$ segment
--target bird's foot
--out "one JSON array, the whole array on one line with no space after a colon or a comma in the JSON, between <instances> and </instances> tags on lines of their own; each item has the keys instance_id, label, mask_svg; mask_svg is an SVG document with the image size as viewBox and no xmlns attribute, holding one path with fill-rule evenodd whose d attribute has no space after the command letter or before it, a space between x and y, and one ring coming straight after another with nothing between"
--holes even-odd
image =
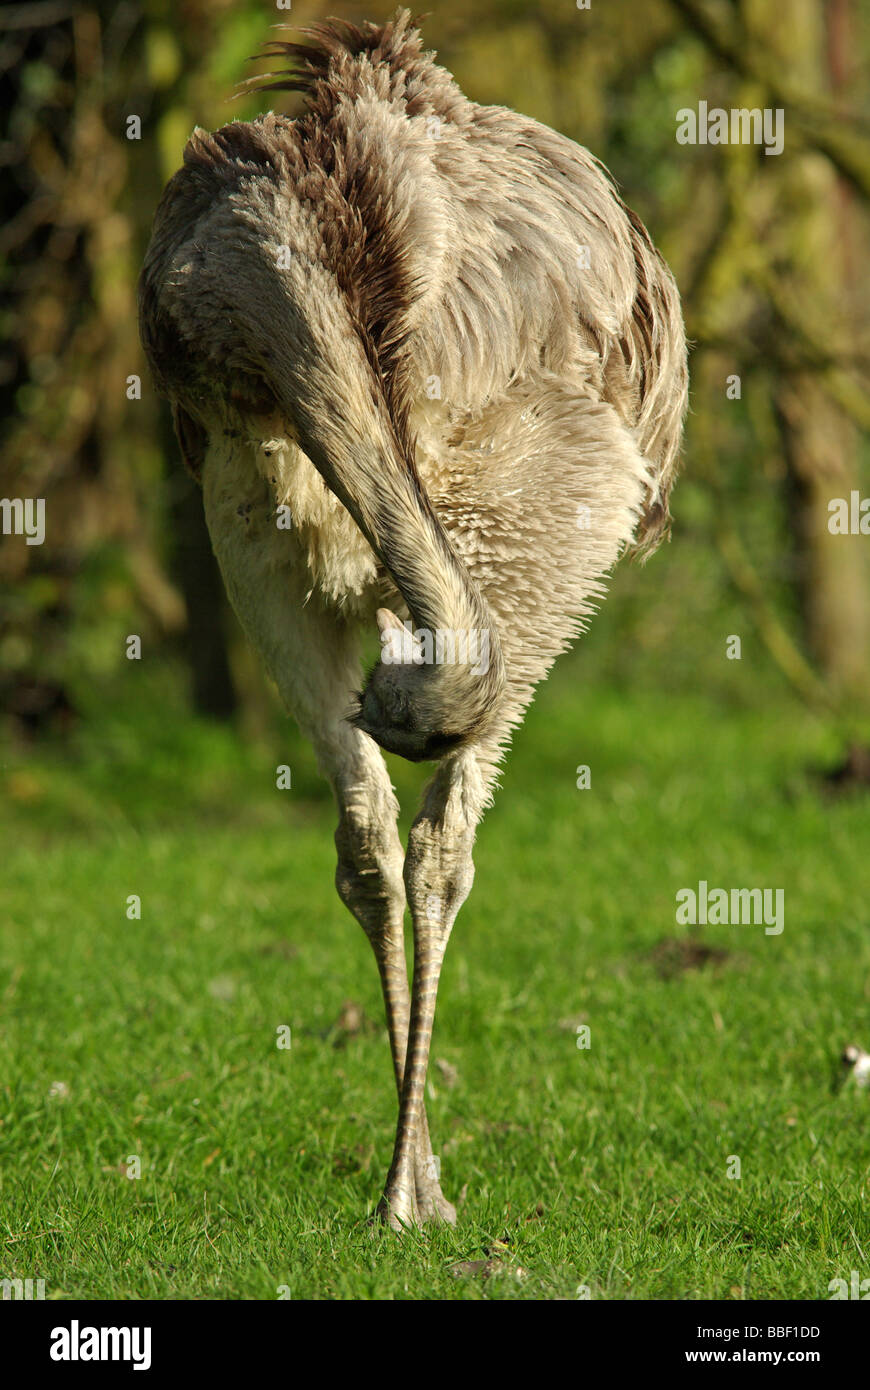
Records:
<instances>
[{"instance_id":1,"label":"bird's foot","mask_svg":"<svg viewBox=\"0 0 870 1390\"><path fill-rule=\"evenodd\" d=\"M374 1222L384 1224L399 1233L408 1228L418 1227L421 1223L421 1217L418 1207L413 1184L409 1187L396 1183L388 1183L384 1193L378 1204L373 1218Z\"/></svg>"},{"instance_id":2,"label":"bird's foot","mask_svg":"<svg viewBox=\"0 0 870 1390\"><path fill-rule=\"evenodd\" d=\"M431 1155L425 1158L418 1155L415 1165L416 1204L421 1222L441 1221L455 1227L457 1220L456 1208L443 1195L437 1175L433 1168L433 1160Z\"/></svg>"},{"instance_id":3,"label":"bird's foot","mask_svg":"<svg viewBox=\"0 0 870 1390\"><path fill-rule=\"evenodd\" d=\"M426 1192L422 1194L418 1189L417 1204L421 1222L443 1222L451 1226L455 1226L457 1222L457 1212L455 1206L444 1197L443 1193L437 1190L433 1193Z\"/></svg>"}]
</instances>

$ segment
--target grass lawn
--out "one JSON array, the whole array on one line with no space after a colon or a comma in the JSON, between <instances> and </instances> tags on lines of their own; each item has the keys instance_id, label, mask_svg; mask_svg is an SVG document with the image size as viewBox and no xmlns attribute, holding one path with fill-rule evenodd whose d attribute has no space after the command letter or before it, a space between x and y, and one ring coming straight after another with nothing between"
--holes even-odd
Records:
<instances>
[{"instance_id":1,"label":"grass lawn","mask_svg":"<svg viewBox=\"0 0 870 1390\"><path fill-rule=\"evenodd\" d=\"M274 1299L281 1285L295 1298L576 1298L581 1285L595 1298L827 1299L830 1279L870 1276L867 1206L870 1094L830 1084L840 1049L851 1040L870 1047L867 800L826 797L806 769L834 755L833 734L781 696L756 709L700 696L591 686L571 656L542 691L507 763L503 787L478 836L476 887L455 928L443 976L429 1092L430 1121L446 1194L461 1202L459 1227L398 1236L366 1226L389 1163L396 1107L376 973L365 938L334 894L333 809L308 751L290 728L267 746L191 720L174 685L132 674L90 711L70 748L7 749L2 758L0 992L0 1277L45 1278L47 1298ZM785 928L676 925L676 892L704 880L712 886L784 888ZM392 763L408 821L420 771ZM276 790L276 763L292 766L292 791ZM577 765L591 766L591 788L576 789ZM141 920L127 919L127 898L141 898ZM292 1028L292 1048L276 1047L279 1026ZM591 1047L578 1049L577 1024L590 1026ZM461 1265L492 1259L489 1276Z\"/></svg>"}]
</instances>

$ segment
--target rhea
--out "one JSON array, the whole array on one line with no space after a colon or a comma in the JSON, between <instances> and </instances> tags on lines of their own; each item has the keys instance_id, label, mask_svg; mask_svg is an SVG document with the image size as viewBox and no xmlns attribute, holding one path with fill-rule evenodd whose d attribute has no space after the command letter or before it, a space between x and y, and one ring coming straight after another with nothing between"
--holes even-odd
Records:
<instances>
[{"instance_id":1,"label":"rhea","mask_svg":"<svg viewBox=\"0 0 870 1390\"><path fill-rule=\"evenodd\" d=\"M377 1214L396 1230L429 1219L456 1220L434 1165L423 1097L440 972L454 921L472 886L474 832L491 798L506 744L554 660L581 631L603 594L605 578L623 551L648 552L665 533L687 396L686 349L678 295L671 273L601 165L584 149L526 116L469 101L423 46L406 10L381 27L328 21L305 32L307 43L273 42L267 52L288 64L259 85L304 92L304 111L295 120L273 112L208 133L196 128L159 206L140 282L141 337L158 387L169 399L184 461L202 486L207 524L231 602L336 793L337 892L366 932L380 970L399 1104L394 1152ZM403 852L396 826L398 804L379 747L412 760L436 763ZM377 624L384 648L360 695L360 642ZM413 923L413 973L410 991L402 936L406 905ZM437 635L454 637L454 660L432 659Z\"/></svg>"}]
</instances>

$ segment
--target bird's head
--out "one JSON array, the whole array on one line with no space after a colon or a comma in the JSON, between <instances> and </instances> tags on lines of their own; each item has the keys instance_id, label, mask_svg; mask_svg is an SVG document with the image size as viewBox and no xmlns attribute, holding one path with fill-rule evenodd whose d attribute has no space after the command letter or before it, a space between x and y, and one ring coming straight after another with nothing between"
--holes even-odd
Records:
<instances>
[{"instance_id":1,"label":"bird's head","mask_svg":"<svg viewBox=\"0 0 870 1390\"><path fill-rule=\"evenodd\" d=\"M434 671L420 643L389 609L380 608L376 616L382 645L381 658L370 674L365 690L359 695L359 709L350 717L354 726L369 734L383 749L415 762L438 759L461 746L470 737L462 701L452 701L444 686L450 682L450 674L444 669ZM453 718L445 717L445 709L456 709Z\"/></svg>"}]
</instances>

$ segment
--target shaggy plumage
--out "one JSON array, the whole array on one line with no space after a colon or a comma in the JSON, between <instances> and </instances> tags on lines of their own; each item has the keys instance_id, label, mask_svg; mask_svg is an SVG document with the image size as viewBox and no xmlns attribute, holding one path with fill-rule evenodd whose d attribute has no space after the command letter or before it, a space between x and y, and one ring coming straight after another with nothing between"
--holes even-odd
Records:
<instances>
[{"instance_id":1,"label":"shaggy plumage","mask_svg":"<svg viewBox=\"0 0 870 1390\"><path fill-rule=\"evenodd\" d=\"M310 31L310 43L270 45L291 67L260 85L305 92L305 111L294 121L274 113L209 134L197 128L159 207L139 289L142 336L158 385L170 396L183 455L203 485L207 521L231 600L291 709L313 742L340 804L338 889L371 938L381 970L401 1102L395 1155L380 1210L394 1225L452 1211L433 1176L422 1098L438 974L453 920L472 883L471 845L507 739L556 656L576 636L603 593L604 577L624 549L650 550L665 532L687 393L685 344L677 290L664 262L596 159L566 138L510 110L471 103L423 46L406 10L389 24L360 29L333 20ZM485 634L487 662L381 661L353 707L358 677L357 633L377 618L385 642L400 618L431 634ZM403 757L441 759L402 861L389 778L370 737ZM406 890L415 930L414 995L409 1001L401 939ZM291 530L275 524L281 504L290 509Z\"/></svg>"}]
</instances>

